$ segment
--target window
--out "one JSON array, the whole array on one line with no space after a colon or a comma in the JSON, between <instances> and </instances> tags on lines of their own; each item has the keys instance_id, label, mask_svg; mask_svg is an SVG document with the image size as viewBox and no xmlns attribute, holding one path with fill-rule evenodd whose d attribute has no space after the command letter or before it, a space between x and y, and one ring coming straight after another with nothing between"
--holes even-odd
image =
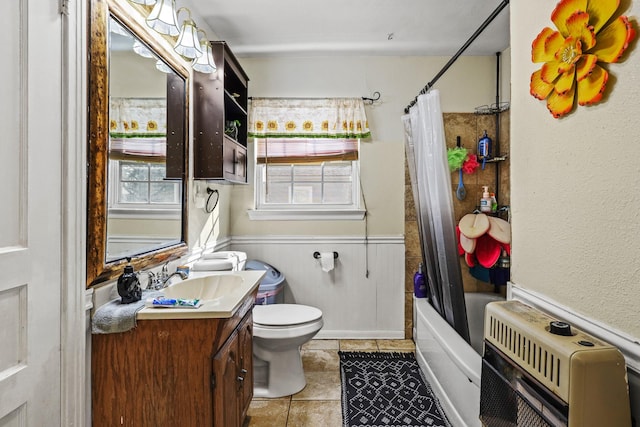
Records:
<instances>
[{"instance_id":1,"label":"window","mask_svg":"<svg viewBox=\"0 0 640 427\"><path fill-rule=\"evenodd\" d=\"M257 209L358 209L359 201L358 161L328 161L315 164L263 164L257 166Z\"/></svg>"},{"instance_id":2,"label":"window","mask_svg":"<svg viewBox=\"0 0 640 427\"><path fill-rule=\"evenodd\" d=\"M255 142L256 164L255 210L248 211L251 219L363 219L364 211L360 210L359 153L360 139L370 137L362 98L317 98L305 99L253 98L250 109L248 136L253 137Z\"/></svg>"},{"instance_id":3,"label":"window","mask_svg":"<svg viewBox=\"0 0 640 427\"><path fill-rule=\"evenodd\" d=\"M181 207L181 186L179 181L165 180L166 168L164 163L117 160L109 160L110 176L116 179L109 179L110 186L108 196L110 213L134 215L138 213L147 215L151 211L160 214L179 214Z\"/></svg>"}]
</instances>

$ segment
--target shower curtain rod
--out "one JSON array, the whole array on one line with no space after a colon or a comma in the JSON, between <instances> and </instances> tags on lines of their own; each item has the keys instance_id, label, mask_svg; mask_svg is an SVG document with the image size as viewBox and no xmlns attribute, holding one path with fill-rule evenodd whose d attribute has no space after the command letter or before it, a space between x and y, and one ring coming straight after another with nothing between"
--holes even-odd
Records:
<instances>
[{"instance_id":1,"label":"shower curtain rod","mask_svg":"<svg viewBox=\"0 0 640 427\"><path fill-rule=\"evenodd\" d=\"M256 97L254 98L273 99L291 99L298 100L319 99L326 99L332 97ZM372 97L361 97L363 101L368 102L371 104L381 99L381 94L378 90L372 93ZM249 101L255 97L248 97Z\"/></svg>"},{"instance_id":2,"label":"shower curtain rod","mask_svg":"<svg viewBox=\"0 0 640 427\"><path fill-rule=\"evenodd\" d=\"M509 0L503 0L501 3L471 36L456 53L444 66L436 75L419 93L404 110L405 114L409 113L409 109L417 102L418 95L427 93L436 82L450 67L458 58L485 29L499 14L509 3Z\"/></svg>"}]
</instances>

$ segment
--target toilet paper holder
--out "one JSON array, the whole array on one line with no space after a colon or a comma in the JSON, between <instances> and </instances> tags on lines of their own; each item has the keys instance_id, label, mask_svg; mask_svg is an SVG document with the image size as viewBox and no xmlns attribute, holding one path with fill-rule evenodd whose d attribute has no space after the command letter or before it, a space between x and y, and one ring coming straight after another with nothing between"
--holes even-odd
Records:
<instances>
[{"instance_id":1,"label":"toilet paper holder","mask_svg":"<svg viewBox=\"0 0 640 427\"><path fill-rule=\"evenodd\" d=\"M321 256L320 252L316 251L313 253L313 257L316 259L319 259ZM333 254L333 258L336 259L337 259L339 255L337 251L336 253L334 250Z\"/></svg>"}]
</instances>

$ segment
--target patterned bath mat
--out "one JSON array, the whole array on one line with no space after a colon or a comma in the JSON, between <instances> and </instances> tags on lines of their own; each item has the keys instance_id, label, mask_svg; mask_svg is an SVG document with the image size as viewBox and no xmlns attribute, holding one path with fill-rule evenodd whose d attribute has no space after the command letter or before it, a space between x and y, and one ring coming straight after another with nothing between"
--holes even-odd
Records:
<instances>
[{"instance_id":1,"label":"patterned bath mat","mask_svg":"<svg viewBox=\"0 0 640 427\"><path fill-rule=\"evenodd\" d=\"M339 351L342 393L343 427L411 427L416 426L451 427L438 402L424 378L413 353L343 352Z\"/></svg>"}]
</instances>

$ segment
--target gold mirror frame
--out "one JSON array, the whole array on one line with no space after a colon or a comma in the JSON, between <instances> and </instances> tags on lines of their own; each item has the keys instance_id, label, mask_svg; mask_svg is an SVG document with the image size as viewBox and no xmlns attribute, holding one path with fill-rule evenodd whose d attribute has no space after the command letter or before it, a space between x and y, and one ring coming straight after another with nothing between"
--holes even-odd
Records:
<instances>
[{"instance_id":1,"label":"gold mirror frame","mask_svg":"<svg viewBox=\"0 0 640 427\"><path fill-rule=\"evenodd\" d=\"M183 154L182 183L182 242L141 254L131 256L131 264L137 271L161 264L184 255L189 250L186 243L188 215L187 206L188 137L189 119L188 106L189 71L150 34L151 30L134 19L120 4L112 0L92 0L90 14L88 113L89 128L88 135L87 206L87 232L86 251L87 261L86 283L88 287L116 278L122 271L127 262L123 259L106 263L107 223L107 178L109 127L108 19L111 15L148 46L185 80L184 143L182 149Z\"/></svg>"}]
</instances>

